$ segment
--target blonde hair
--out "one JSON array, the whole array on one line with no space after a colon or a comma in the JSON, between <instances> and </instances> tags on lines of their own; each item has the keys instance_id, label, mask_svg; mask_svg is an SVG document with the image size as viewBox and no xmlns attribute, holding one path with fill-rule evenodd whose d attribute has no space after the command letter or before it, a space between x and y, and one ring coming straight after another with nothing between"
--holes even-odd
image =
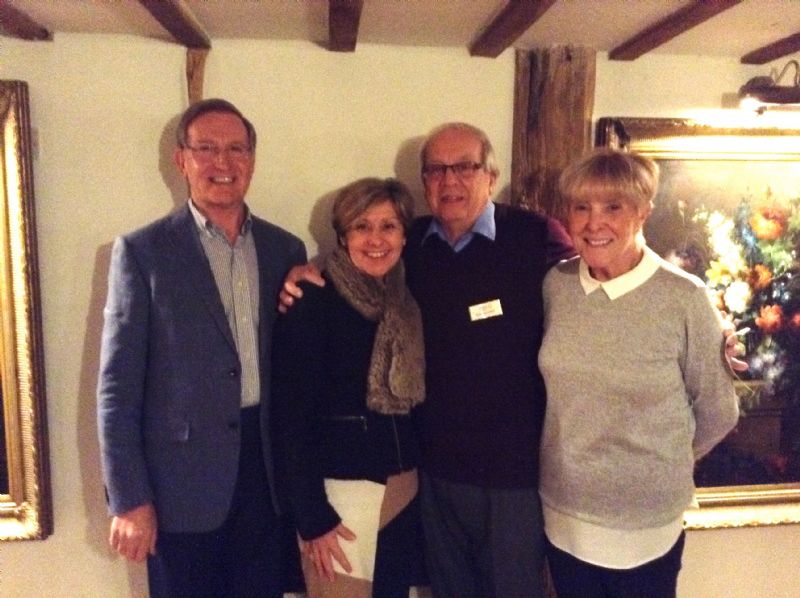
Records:
<instances>
[{"instance_id":1,"label":"blonde hair","mask_svg":"<svg viewBox=\"0 0 800 598\"><path fill-rule=\"evenodd\" d=\"M637 153L605 148L596 151L567 167L559 178L558 189L566 207L592 196L617 196L632 203L639 209L651 206L658 187L659 167L652 159Z\"/></svg>"}]
</instances>

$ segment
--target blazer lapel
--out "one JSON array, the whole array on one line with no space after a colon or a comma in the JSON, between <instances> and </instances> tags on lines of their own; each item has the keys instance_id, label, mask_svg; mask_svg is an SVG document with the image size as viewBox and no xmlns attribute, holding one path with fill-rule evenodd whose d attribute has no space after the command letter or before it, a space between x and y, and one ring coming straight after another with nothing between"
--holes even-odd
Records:
<instances>
[{"instance_id":1,"label":"blazer lapel","mask_svg":"<svg viewBox=\"0 0 800 598\"><path fill-rule=\"evenodd\" d=\"M277 292L274 281L278 280L281 274L278 270L270 237L269 232L257 217L253 217L253 234L258 262L259 274L259 343L262 356L268 355L267 347L272 328L272 320L277 309ZM284 282L281 277L280 282Z\"/></svg>"},{"instance_id":2,"label":"blazer lapel","mask_svg":"<svg viewBox=\"0 0 800 598\"><path fill-rule=\"evenodd\" d=\"M187 205L173 215L171 231L172 240L175 245L175 254L183 265L182 271L197 291L197 295L206 306L211 316L227 341L236 352L236 346L209 263L195 229L196 224Z\"/></svg>"}]
</instances>

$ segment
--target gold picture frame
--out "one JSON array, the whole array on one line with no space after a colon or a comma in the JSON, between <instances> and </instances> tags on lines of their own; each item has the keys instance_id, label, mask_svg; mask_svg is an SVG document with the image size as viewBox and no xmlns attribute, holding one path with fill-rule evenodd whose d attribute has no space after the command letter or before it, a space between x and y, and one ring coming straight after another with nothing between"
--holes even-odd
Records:
<instances>
[{"instance_id":1,"label":"gold picture frame","mask_svg":"<svg viewBox=\"0 0 800 598\"><path fill-rule=\"evenodd\" d=\"M0 454L0 540L20 540L43 539L52 533L52 506L49 470L40 302L32 172L32 147L27 84L20 81L0 81L0 137L2 141L0 213L0 387L2 391L2 427L5 448Z\"/></svg>"},{"instance_id":2,"label":"gold picture frame","mask_svg":"<svg viewBox=\"0 0 800 598\"><path fill-rule=\"evenodd\" d=\"M615 147L644 154L656 160L661 170L660 188L645 233L649 246L664 256L681 235L686 238L693 206L704 205L710 210L733 211L740 198L795 191L793 197L800 195L800 129L754 128L721 128L684 119L614 117L598 119L595 146ZM724 484L704 486L698 483L697 504L686 511L685 520L686 529L704 529L800 523L800 470L788 481L782 480L778 483L737 484L736 480L747 477L734 469L739 462L729 461L732 465ZM793 405L789 413L766 401L758 413L744 415L737 428L746 427L750 436L734 439L736 443L748 442L751 451L771 457L770 450L783 450L785 427L792 438L792 446L800 447L800 407ZM746 393L752 393L753 383L740 383L740 400L747 400Z\"/></svg>"}]
</instances>

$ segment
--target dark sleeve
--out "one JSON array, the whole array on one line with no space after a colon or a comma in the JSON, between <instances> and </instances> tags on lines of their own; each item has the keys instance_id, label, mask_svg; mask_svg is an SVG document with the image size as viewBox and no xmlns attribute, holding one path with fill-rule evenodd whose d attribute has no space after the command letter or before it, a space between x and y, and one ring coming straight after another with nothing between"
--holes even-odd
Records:
<instances>
[{"instance_id":1,"label":"dark sleeve","mask_svg":"<svg viewBox=\"0 0 800 598\"><path fill-rule=\"evenodd\" d=\"M342 521L327 499L322 472L319 439L315 433L320 414L325 382L327 378L321 349L324 345L326 306L323 290L303 282L304 297L293 306L286 315L279 316L276 323L273 345L273 394L276 437L281 446L285 461L285 474L290 508L301 537L307 541L316 538L335 528Z\"/></svg>"},{"instance_id":2,"label":"dark sleeve","mask_svg":"<svg viewBox=\"0 0 800 598\"><path fill-rule=\"evenodd\" d=\"M289 269L295 266L307 264L307 254L305 246L302 241L297 240L291 249L289 259ZM284 279L289 270L287 268L287 272L284 273Z\"/></svg>"},{"instance_id":3,"label":"dark sleeve","mask_svg":"<svg viewBox=\"0 0 800 598\"><path fill-rule=\"evenodd\" d=\"M559 221L551 217L547 217L547 233L546 248L547 262L548 268L562 260L571 258L576 255L572 242L567 232Z\"/></svg>"}]
</instances>

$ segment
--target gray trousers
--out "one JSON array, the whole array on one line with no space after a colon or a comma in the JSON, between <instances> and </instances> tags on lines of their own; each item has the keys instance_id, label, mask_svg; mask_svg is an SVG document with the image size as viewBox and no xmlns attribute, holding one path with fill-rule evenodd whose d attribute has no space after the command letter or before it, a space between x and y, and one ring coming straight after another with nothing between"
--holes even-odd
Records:
<instances>
[{"instance_id":1,"label":"gray trousers","mask_svg":"<svg viewBox=\"0 0 800 598\"><path fill-rule=\"evenodd\" d=\"M446 481L421 473L420 495L428 565L432 588L435 598L543 598L542 571L544 555L544 536L540 501L537 488L515 489L492 489Z\"/></svg>"}]
</instances>

